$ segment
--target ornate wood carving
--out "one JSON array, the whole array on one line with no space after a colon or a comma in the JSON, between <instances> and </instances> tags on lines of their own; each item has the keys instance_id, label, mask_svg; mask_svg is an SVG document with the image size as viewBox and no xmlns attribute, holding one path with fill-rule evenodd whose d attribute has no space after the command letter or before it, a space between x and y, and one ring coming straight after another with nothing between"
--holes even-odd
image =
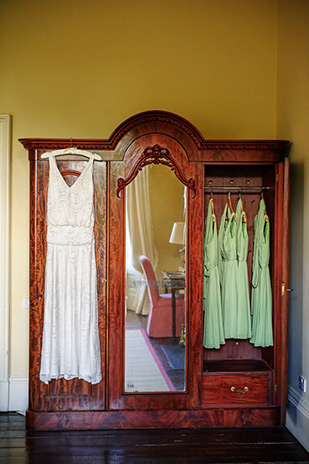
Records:
<instances>
[{"instance_id":1,"label":"ornate wood carving","mask_svg":"<svg viewBox=\"0 0 309 464\"><path fill-rule=\"evenodd\" d=\"M126 178L119 178L117 184L117 195L120 199L120 194L121 190L130 184L134 180L140 170L141 171L146 165L155 164L161 164L166 166L170 168L175 174L180 181L186 186L193 191L193 199L196 195L195 182L194 178L186 179L182 173L177 163L173 158L170 153L170 151L166 148L160 147L157 143L152 147L147 147L138 161L129 174Z\"/></svg>"}]
</instances>

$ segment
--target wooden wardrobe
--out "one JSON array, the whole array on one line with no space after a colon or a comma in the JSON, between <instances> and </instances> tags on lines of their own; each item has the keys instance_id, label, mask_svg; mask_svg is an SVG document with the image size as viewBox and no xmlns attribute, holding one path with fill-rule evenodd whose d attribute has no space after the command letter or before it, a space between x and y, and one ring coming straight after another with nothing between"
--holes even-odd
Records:
<instances>
[{"instance_id":1,"label":"wooden wardrobe","mask_svg":"<svg viewBox=\"0 0 309 464\"><path fill-rule=\"evenodd\" d=\"M206 140L190 122L177 115L161 111L150 111L135 115L121 124L107 140L57 139L21 139L20 141L28 151L30 164L30 357L28 429L42 430L170 428L264 426L276 426L285 423L287 387L288 284L289 174L288 141L266 140ZM186 238L186 379L184 391L126 393L124 386L124 363L126 186L150 163L166 165L186 188L187 219ZM99 153L103 161L94 163L95 209L95 231L99 327L103 379L98 385L92 385L82 380L53 380L47 385L39 380L44 310L44 282L46 247L46 207L49 167L48 159L40 159L44 152L71 146ZM274 347L256 348L246 340L228 340L219 350L203 348L203 252L205 214L212 189L218 223L226 200L226 194L219 187L231 187L231 197L235 205L240 186L248 218L249 248L248 259L249 281L251 272L253 245L253 220L258 208L262 185L271 225L271 249L270 268L273 298ZM57 160L60 171L82 170L86 159L71 155ZM70 172L66 179L70 183Z\"/></svg>"}]
</instances>

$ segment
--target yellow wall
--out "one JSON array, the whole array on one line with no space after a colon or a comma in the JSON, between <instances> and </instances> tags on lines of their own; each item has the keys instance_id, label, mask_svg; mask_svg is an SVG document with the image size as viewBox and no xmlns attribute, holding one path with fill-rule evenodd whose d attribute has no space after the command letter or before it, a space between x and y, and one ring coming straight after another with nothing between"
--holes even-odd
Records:
<instances>
[{"instance_id":1,"label":"yellow wall","mask_svg":"<svg viewBox=\"0 0 309 464\"><path fill-rule=\"evenodd\" d=\"M11 114L13 118L12 197L11 212L11 337L10 372L17 375L27 373L28 313L23 307L23 298L28 295L28 193L28 168L27 153L16 140L21 137L51 137L106 138L121 121L138 112L151 109L160 109L175 112L189 119L209 138L274 138L276 129L276 43L277 0L87 0L39 0L17 1L2 0L0 6L0 27L2 38L0 60L0 92L1 112Z\"/></svg>"},{"instance_id":2,"label":"yellow wall","mask_svg":"<svg viewBox=\"0 0 309 464\"><path fill-rule=\"evenodd\" d=\"M289 398L287 420L287 425L309 451L309 339L308 335L309 321L308 301L309 297L309 248L308 241L309 219L309 159L308 138L309 116L309 0L280 0L278 12L278 85L277 89L278 99L277 132L278 138L286 138L292 140L291 165L291 196L290 219L290 287L294 290L290 297L289 369ZM307 393L302 393L298 387L298 378L300 374L307 379Z\"/></svg>"}]
</instances>

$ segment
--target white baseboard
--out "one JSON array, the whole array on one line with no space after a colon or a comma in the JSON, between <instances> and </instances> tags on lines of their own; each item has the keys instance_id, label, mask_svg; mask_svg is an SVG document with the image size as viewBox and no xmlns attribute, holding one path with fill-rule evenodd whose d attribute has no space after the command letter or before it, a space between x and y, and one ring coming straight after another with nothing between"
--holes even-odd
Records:
<instances>
[{"instance_id":1,"label":"white baseboard","mask_svg":"<svg viewBox=\"0 0 309 464\"><path fill-rule=\"evenodd\" d=\"M20 375L12 375L9 379L9 392L8 411L19 411L23 412L27 410L28 406L28 376Z\"/></svg>"},{"instance_id":2,"label":"white baseboard","mask_svg":"<svg viewBox=\"0 0 309 464\"><path fill-rule=\"evenodd\" d=\"M294 389L293 387L289 386L288 393L287 417L286 426L308 452L309 452L309 404L306 399L304 394Z\"/></svg>"},{"instance_id":3,"label":"white baseboard","mask_svg":"<svg viewBox=\"0 0 309 464\"><path fill-rule=\"evenodd\" d=\"M8 402L9 394L9 382L7 381L1 381L0 384L0 412L4 412L8 411L8 407L9 401Z\"/></svg>"}]
</instances>

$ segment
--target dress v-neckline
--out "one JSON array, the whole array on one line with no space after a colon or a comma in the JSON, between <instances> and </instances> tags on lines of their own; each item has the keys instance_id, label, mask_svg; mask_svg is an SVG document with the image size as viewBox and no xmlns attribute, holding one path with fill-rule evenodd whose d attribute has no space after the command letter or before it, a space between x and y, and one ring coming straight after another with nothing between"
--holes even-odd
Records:
<instances>
[{"instance_id":1,"label":"dress v-neckline","mask_svg":"<svg viewBox=\"0 0 309 464\"><path fill-rule=\"evenodd\" d=\"M57 163L55 157L56 156L51 155L51 156L53 160L55 169L57 172L57 174L60 178L62 182L68 190L71 190L79 181L83 176L85 172L89 169L89 167L92 163L94 158L92 156L87 163L87 164L81 173L75 181L71 186L68 185L62 175L57 165Z\"/></svg>"}]
</instances>

